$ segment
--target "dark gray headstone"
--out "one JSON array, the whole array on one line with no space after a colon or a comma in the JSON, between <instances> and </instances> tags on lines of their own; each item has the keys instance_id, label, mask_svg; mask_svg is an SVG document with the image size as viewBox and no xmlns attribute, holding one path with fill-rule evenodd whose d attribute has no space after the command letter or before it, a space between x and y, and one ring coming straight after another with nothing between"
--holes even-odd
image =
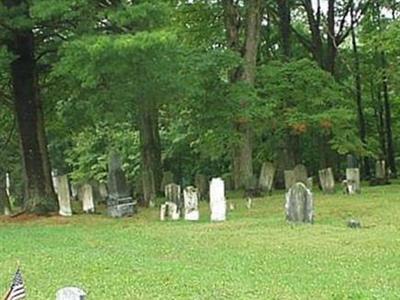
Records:
<instances>
[{"instance_id":1,"label":"dark gray headstone","mask_svg":"<svg viewBox=\"0 0 400 300\"><path fill-rule=\"evenodd\" d=\"M85 300L86 298L86 293L82 290L76 287L66 287L57 291L56 298L56 300Z\"/></svg>"},{"instance_id":2,"label":"dark gray headstone","mask_svg":"<svg viewBox=\"0 0 400 300\"><path fill-rule=\"evenodd\" d=\"M136 211L136 201L134 201L131 195L131 190L128 184L124 173L122 169L122 164L118 154L113 151L110 156L108 168L108 199L107 197L108 214L112 217L119 217L132 216Z\"/></svg>"},{"instance_id":3,"label":"dark gray headstone","mask_svg":"<svg viewBox=\"0 0 400 300\"><path fill-rule=\"evenodd\" d=\"M313 223L314 218L313 199L311 191L301 182L297 182L292 186L286 194L286 202L285 206L286 212L286 219L291 222Z\"/></svg>"}]
</instances>

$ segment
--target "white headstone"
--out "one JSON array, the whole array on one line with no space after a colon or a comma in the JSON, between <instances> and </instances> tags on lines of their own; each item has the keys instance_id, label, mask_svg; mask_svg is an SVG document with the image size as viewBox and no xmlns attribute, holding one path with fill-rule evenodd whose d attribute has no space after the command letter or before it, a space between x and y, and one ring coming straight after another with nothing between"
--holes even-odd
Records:
<instances>
[{"instance_id":1,"label":"white headstone","mask_svg":"<svg viewBox=\"0 0 400 300\"><path fill-rule=\"evenodd\" d=\"M189 186L184 189L183 195L184 193L184 216L185 220L194 221L195 221L199 220L198 199L198 194L197 189L192 186Z\"/></svg>"},{"instance_id":2,"label":"white headstone","mask_svg":"<svg viewBox=\"0 0 400 300\"><path fill-rule=\"evenodd\" d=\"M69 188L68 179L67 175L63 175L61 176L57 176L56 178L58 189L59 212L60 216L71 216L72 214L70 199L70 193Z\"/></svg>"},{"instance_id":3,"label":"white headstone","mask_svg":"<svg viewBox=\"0 0 400 300\"><path fill-rule=\"evenodd\" d=\"M166 216L166 204L162 204L160 207L160 221L164 221Z\"/></svg>"},{"instance_id":4,"label":"white headstone","mask_svg":"<svg viewBox=\"0 0 400 300\"><path fill-rule=\"evenodd\" d=\"M57 291L56 298L56 300L85 300L86 298L86 293L82 290L76 287L66 287Z\"/></svg>"},{"instance_id":5,"label":"white headstone","mask_svg":"<svg viewBox=\"0 0 400 300\"><path fill-rule=\"evenodd\" d=\"M79 192L82 203L83 211L86 213L94 213L95 209L94 201L93 196L93 189L92 185L88 184L85 184L80 187L80 192Z\"/></svg>"},{"instance_id":6,"label":"white headstone","mask_svg":"<svg viewBox=\"0 0 400 300\"><path fill-rule=\"evenodd\" d=\"M358 168L347 168L346 171L346 181L348 189L348 193L350 194L359 193L361 192L360 185L360 173Z\"/></svg>"},{"instance_id":7,"label":"white headstone","mask_svg":"<svg viewBox=\"0 0 400 300\"><path fill-rule=\"evenodd\" d=\"M57 175L57 170L52 170L51 173L53 185L54 190L57 195L58 193L58 186L57 177L58 173Z\"/></svg>"},{"instance_id":8,"label":"white headstone","mask_svg":"<svg viewBox=\"0 0 400 300\"><path fill-rule=\"evenodd\" d=\"M225 221L226 219L226 205L225 192L224 181L220 178L213 178L210 183L210 201L211 217L211 221Z\"/></svg>"},{"instance_id":9,"label":"white headstone","mask_svg":"<svg viewBox=\"0 0 400 300\"><path fill-rule=\"evenodd\" d=\"M11 184L10 175L7 171L6 176L6 192L8 197L12 196L11 195L11 191L10 193Z\"/></svg>"}]
</instances>

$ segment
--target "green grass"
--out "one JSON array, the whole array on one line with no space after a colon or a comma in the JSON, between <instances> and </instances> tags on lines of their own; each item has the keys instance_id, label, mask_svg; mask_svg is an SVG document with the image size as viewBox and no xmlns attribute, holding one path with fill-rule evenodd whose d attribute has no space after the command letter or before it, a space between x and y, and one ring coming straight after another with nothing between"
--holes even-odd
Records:
<instances>
[{"instance_id":1,"label":"green grass","mask_svg":"<svg viewBox=\"0 0 400 300\"><path fill-rule=\"evenodd\" d=\"M0 295L6 291L16 268L16 260L20 261L28 293L28 299L54 299L57 288L69 285L79 286L88 292L88 299L295 299L400 299L400 185L364 188L362 194L353 196L315 194L316 221L314 225L291 226L284 221L283 193L276 193L271 197L255 200L252 210L247 210L244 199L235 198L236 208L224 223L214 224L209 222L209 212L206 203L202 203L200 221L196 223L178 222L159 222L157 210L142 210L135 218L116 220L99 215L95 216L77 215L71 218L43 218L15 223L0 218ZM351 229L346 227L346 221L350 218L358 218L363 224L363 229Z\"/></svg>"}]
</instances>

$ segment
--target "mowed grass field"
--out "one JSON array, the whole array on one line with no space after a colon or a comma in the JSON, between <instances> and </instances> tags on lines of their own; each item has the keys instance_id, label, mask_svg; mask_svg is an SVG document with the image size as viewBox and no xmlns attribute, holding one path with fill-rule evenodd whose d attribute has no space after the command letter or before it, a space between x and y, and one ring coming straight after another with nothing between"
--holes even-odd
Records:
<instances>
[{"instance_id":1,"label":"mowed grass field","mask_svg":"<svg viewBox=\"0 0 400 300\"><path fill-rule=\"evenodd\" d=\"M275 192L273 196L254 200L254 207L248 210L243 199L230 195L229 200L235 203L236 209L230 213L226 222L217 224L209 222L209 210L206 202L201 203L201 218L199 222L172 221L160 222L158 209L141 209L138 215L132 218L114 220L101 215L75 215L71 218L58 217L10 220L0 217L0 296L6 292L16 268L16 262L20 261L28 295L27 299L54 299L57 289L64 286L79 286L88 292L88 300L117 299L400 299L400 185L394 184L383 187L364 187L361 195L349 196L338 193L332 196L323 195L318 192L314 194L316 216L314 225L293 226L286 223L283 210L284 198L283 192ZM363 225L363 229L350 229L345 226L349 218L359 219Z\"/></svg>"}]
</instances>

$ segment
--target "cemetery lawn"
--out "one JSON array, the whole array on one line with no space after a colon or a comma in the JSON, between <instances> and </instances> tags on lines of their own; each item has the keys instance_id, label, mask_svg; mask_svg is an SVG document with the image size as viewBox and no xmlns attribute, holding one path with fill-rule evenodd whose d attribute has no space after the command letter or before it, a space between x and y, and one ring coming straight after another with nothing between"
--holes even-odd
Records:
<instances>
[{"instance_id":1,"label":"cemetery lawn","mask_svg":"<svg viewBox=\"0 0 400 300\"><path fill-rule=\"evenodd\" d=\"M400 299L400 185L393 184L385 187L364 187L362 195L346 196L339 193L330 197L315 192L316 221L314 225L291 226L285 222L283 212L283 192L275 192L273 196L255 200L253 209L248 210L242 198L231 195L230 200L237 206L225 223L213 224L209 222L209 212L206 203L202 203L200 223L158 221L158 209L142 209L135 218L114 220L101 215L88 216L76 215L71 218L53 217L11 221L0 217L0 296L6 292L16 268L16 260L20 261L28 295L27 300L41 300L54 299L57 289L66 286L79 286L88 292L88 300L125 299ZM359 219L363 225L363 229L350 229L345 226L349 218Z\"/></svg>"}]
</instances>

